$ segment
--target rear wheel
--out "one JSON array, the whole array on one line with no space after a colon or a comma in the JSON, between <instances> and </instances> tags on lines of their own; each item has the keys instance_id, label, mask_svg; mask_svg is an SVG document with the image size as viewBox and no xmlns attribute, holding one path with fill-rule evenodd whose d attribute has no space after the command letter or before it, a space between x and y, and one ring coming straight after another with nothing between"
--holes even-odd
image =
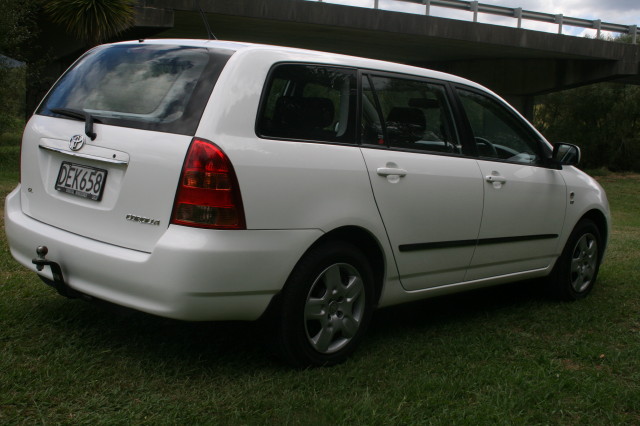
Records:
<instances>
[{"instance_id":1,"label":"rear wheel","mask_svg":"<svg viewBox=\"0 0 640 426\"><path fill-rule=\"evenodd\" d=\"M276 349L284 360L298 366L310 366L332 365L342 362L354 351L366 329L371 317L373 301L373 274L366 258L357 248L350 244L342 242L327 242L313 249L300 261L292 273L281 295L279 314L274 320Z\"/></svg>"},{"instance_id":2,"label":"rear wheel","mask_svg":"<svg viewBox=\"0 0 640 426\"><path fill-rule=\"evenodd\" d=\"M602 243L600 233L596 225L590 219L583 219L577 224L569 238L561 256L558 260L549 279L549 283L556 296L563 300L576 300L586 297L593 288L598 273L602 250Z\"/></svg>"}]
</instances>

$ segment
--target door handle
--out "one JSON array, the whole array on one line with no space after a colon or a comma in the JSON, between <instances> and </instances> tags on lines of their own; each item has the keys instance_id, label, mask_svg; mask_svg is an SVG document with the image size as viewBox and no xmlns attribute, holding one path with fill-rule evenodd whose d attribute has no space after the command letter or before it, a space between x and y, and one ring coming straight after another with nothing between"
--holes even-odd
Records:
<instances>
[{"instance_id":1,"label":"door handle","mask_svg":"<svg viewBox=\"0 0 640 426\"><path fill-rule=\"evenodd\" d=\"M505 177L498 175L489 175L485 177L486 181L492 183L498 183L502 184L507 182L507 180Z\"/></svg>"},{"instance_id":2,"label":"door handle","mask_svg":"<svg viewBox=\"0 0 640 426\"><path fill-rule=\"evenodd\" d=\"M377 174L381 176L397 176L402 177L406 176L408 172L406 170L398 168L381 167L377 169Z\"/></svg>"}]
</instances>

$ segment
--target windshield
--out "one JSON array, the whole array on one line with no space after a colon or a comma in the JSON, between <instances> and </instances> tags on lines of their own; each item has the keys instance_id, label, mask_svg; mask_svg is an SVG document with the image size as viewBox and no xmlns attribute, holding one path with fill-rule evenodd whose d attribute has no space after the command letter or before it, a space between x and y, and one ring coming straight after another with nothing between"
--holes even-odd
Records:
<instances>
[{"instance_id":1,"label":"windshield","mask_svg":"<svg viewBox=\"0 0 640 426\"><path fill-rule=\"evenodd\" d=\"M66 109L86 112L97 118L101 123L143 129L190 135L194 134L214 85L222 69L233 52L228 50L162 45L126 44L99 47L87 53L61 78L39 107L37 114L52 116L58 116L55 110Z\"/></svg>"}]
</instances>

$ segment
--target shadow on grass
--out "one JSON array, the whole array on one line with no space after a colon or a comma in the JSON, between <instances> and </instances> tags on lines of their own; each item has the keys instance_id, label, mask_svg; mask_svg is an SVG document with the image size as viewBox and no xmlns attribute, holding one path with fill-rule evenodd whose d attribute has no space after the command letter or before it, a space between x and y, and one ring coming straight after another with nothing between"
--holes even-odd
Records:
<instances>
[{"instance_id":1,"label":"shadow on grass","mask_svg":"<svg viewBox=\"0 0 640 426\"><path fill-rule=\"evenodd\" d=\"M103 302L87 302L56 297L41 301L31 320L49 327L54 331L48 338L60 341L54 345L75 345L97 354L112 352L153 368L170 366L179 371L182 366L189 366L193 374L205 373L213 369L231 370L245 374L258 371L287 369L288 367L272 356L266 345L267 336L263 324L248 322L186 322L162 318L130 310ZM438 333L438 328L445 327L463 330L483 320L497 316L504 310L511 312L521 310L523 316L546 301L538 281L529 281L435 298L382 309L376 311L368 335L364 340L364 348L356 353L355 357L365 355L367 347L391 344L393 339L410 340L424 333Z\"/></svg>"},{"instance_id":2,"label":"shadow on grass","mask_svg":"<svg viewBox=\"0 0 640 426\"><path fill-rule=\"evenodd\" d=\"M379 329L379 333L395 333L399 330L428 327L435 324L456 323L472 323L480 318L491 316L505 309L512 311L520 309L529 309L540 303L552 303L545 291L544 284L540 279L524 281L468 291L450 295L436 297L381 309L376 312L372 327Z\"/></svg>"},{"instance_id":3,"label":"shadow on grass","mask_svg":"<svg viewBox=\"0 0 640 426\"><path fill-rule=\"evenodd\" d=\"M57 342L48 342L46 346L74 345L89 353L102 354L110 352L137 362L141 362L151 368L158 366L172 366L181 371L181 366L200 367L215 365L238 370L256 370L280 365L261 344L261 329L258 324L247 322L186 322L158 317L102 302L87 302L79 300L70 300L57 295L38 304L37 312L30 317L37 327L53 331L46 337Z\"/></svg>"}]
</instances>

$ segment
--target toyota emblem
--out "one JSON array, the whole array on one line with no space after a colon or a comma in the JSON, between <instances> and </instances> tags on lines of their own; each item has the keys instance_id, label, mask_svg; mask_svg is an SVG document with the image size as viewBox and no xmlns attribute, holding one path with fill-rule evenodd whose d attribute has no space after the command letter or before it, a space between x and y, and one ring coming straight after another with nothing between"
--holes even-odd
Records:
<instances>
[{"instance_id":1,"label":"toyota emblem","mask_svg":"<svg viewBox=\"0 0 640 426\"><path fill-rule=\"evenodd\" d=\"M84 135L79 134L77 135L72 136L69 142L69 146L72 151L77 151L81 149L84 145L85 143L85 139Z\"/></svg>"}]
</instances>

